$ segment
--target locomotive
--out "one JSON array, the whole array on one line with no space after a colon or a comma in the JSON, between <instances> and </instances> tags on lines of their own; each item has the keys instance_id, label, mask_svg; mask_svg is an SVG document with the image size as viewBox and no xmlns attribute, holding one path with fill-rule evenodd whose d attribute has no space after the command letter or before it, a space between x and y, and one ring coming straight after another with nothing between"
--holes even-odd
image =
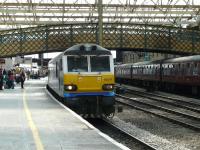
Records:
<instances>
[{"instance_id":1,"label":"locomotive","mask_svg":"<svg viewBox=\"0 0 200 150\"><path fill-rule=\"evenodd\" d=\"M115 109L115 99L114 86L115 82L114 75L114 66L113 59L112 55L110 51L98 45L94 44L77 44L66 50L56 57L51 60L48 65L48 80L47 89L54 94L69 107L73 110L79 114L83 116L93 116L97 117L103 115L108 116L114 113Z\"/></svg>"},{"instance_id":2,"label":"locomotive","mask_svg":"<svg viewBox=\"0 0 200 150\"><path fill-rule=\"evenodd\" d=\"M148 61L130 64L124 64L115 66L115 72L116 80L119 82L126 82L144 86L149 90L154 90L160 88L160 89L164 89L170 91L186 91L191 94L197 95L199 93L200 89L200 55L195 55L191 56L181 57L177 58L165 59L154 61Z\"/></svg>"}]
</instances>

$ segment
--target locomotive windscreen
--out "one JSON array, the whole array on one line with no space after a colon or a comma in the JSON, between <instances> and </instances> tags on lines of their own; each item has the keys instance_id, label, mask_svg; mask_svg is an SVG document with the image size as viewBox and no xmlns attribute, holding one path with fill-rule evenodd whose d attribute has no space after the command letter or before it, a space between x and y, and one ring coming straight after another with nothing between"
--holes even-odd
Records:
<instances>
[{"instance_id":1,"label":"locomotive windscreen","mask_svg":"<svg viewBox=\"0 0 200 150\"><path fill-rule=\"evenodd\" d=\"M68 56L67 58L68 68L68 72L110 72L110 58L111 57L103 55L105 56Z\"/></svg>"},{"instance_id":2,"label":"locomotive windscreen","mask_svg":"<svg viewBox=\"0 0 200 150\"><path fill-rule=\"evenodd\" d=\"M109 56L92 56L90 57L91 65L91 72L109 72L110 70L110 65Z\"/></svg>"},{"instance_id":3,"label":"locomotive windscreen","mask_svg":"<svg viewBox=\"0 0 200 150\"><path fill-rule=\"evenodd\" d=\"M88 72L88 65L87 56L68 56L68 72Z\"/></svg>"}]
</instances>

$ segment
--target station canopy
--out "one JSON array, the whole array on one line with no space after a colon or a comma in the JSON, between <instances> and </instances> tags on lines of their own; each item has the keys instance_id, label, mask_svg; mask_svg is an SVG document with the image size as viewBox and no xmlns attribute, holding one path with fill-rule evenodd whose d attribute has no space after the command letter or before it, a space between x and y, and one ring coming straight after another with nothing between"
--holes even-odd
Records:
<instances>
[{"instance_id":1,"label":"station canopy","mask_svg":"<svg viewBox=\"0 0 200 150\"><path fill-rule=\"evenodd\" d=\"M111 22L116 23L120 22L131 23L139 23L154 24L186 27L186 26L195 24L198 25L200 20L200 0L0 0L0 30L15 28L21 28L33 26L53 24L61 24L80 23L93 23L98 22L99 10L98 8L102 8L102 12L103 22Z\"/></svg>"}]
</instances>

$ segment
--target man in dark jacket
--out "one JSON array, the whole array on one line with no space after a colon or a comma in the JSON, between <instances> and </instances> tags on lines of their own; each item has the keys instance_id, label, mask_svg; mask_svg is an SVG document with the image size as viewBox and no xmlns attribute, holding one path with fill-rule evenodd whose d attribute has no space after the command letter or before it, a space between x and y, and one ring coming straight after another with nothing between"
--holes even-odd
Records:
<instances>
[{"instance_id":1,"label":"man in dark jacket","mask_svg":"<svg viewBox=\"0 0 200 150\"><path fill-rule=\"evenodd\" d=\"M1 68L0 71L0 90L3 90L3 76Z\"/></svg>"},{"instance_id":2,"label":"man in dark jacket","mask_svg":"<svg viewBox=\"0 0 200 150\"><path fill-rule=\"evenodd\" d=\"M22 70L20 74L21 86L22 90L24 87L25 75L24 71Z\"/></svg>"}]
</instances>

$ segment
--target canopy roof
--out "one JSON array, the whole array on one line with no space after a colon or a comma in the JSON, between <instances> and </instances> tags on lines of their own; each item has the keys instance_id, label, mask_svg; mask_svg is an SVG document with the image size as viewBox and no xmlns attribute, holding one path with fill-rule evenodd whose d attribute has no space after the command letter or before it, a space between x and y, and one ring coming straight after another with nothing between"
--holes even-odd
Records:
<instances>
[{"instance_id":1,"label":"canopy roof","mask_svg":"<svg viewBox=\"0 0 200 150\"><path fill-rule=\"evenodd\" d=\"M103 11L103 22L127 22L138 23L155 24L175 26L186 26L190 24L199 24L200 4L200 0L103 0L103 4L99 5L100 0L5 0L0 3L0 29L14 28L34 26L40 25L53 24L61 24L83 22L98 22L98 7L102 5Z\"/></svg>"}]
</instances>

